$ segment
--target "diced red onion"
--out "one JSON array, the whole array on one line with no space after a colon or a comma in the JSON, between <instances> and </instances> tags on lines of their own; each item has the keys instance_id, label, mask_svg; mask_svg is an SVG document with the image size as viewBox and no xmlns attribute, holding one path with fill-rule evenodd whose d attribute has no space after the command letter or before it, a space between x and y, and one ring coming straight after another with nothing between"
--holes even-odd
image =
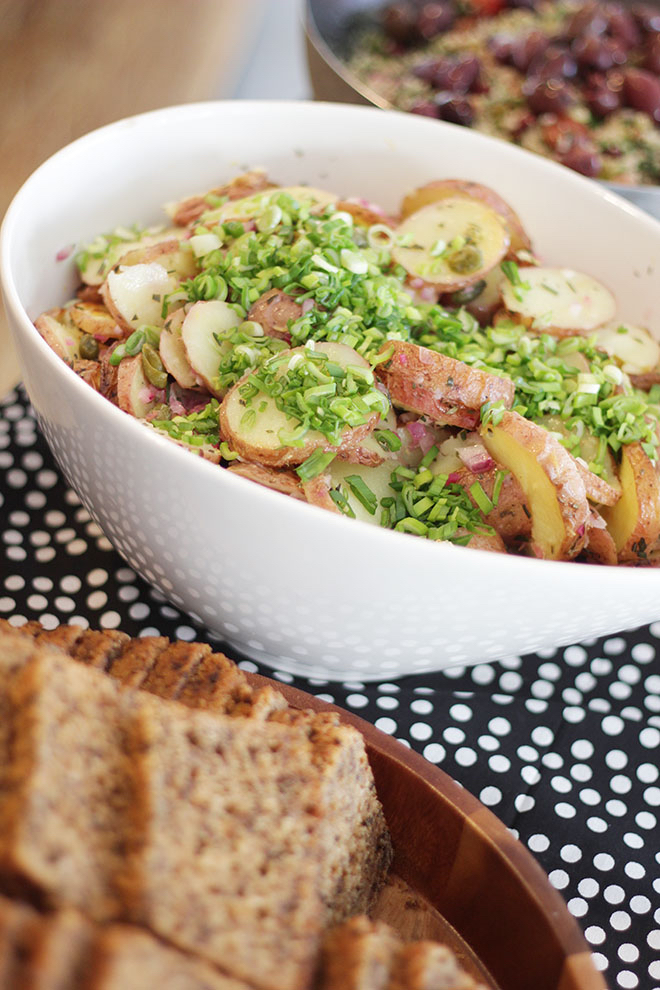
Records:
<instances>
[{"instance_id":1,"label":"diced red onion","mask_svg":"<svg viewBox=\"0 0 660 990\"><path fill-rule=\"evenodd\" d=\"M475 443L463 447L459 447L456 452L459 458L472 473L483 473L493 468L495 463L485 447L479 443Z\"/></svg>"},{"instance_id":2,"label":"diced red onion","mask_svg":"<svg viewBox=\"0 0 660 990\"><path fill-rule=\"evenodd\" d=\"M58 250L55 256L55 259L58 263L67 260L71 255L75 247L74 243L69 245Z\"/></svg>"},{"instance_id":3,"label":"diced red onion","mask_svg":"<svg viewBox=\"0 0 660 990\"><path fill-rule=\"evenodd\" d=\"M427 453L435 443L435 436L433 430L418 420L406 423L405 428L411 438L413 447L419 447L423 454Z\"/></svg>"}]
</instances>

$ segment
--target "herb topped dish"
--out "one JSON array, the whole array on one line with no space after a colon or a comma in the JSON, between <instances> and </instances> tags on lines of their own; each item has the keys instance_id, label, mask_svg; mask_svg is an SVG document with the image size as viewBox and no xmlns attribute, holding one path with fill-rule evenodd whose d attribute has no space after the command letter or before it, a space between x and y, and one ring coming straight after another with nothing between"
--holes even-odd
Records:
<instances>
[{"instance_id":1,"label":"herb topped dish","mask_svg":"<svg viewBox=\"0 0 660 990\"><path fill-rule=\"evenodd\" d=\"M613 1L598 5L591 0L441 0L429 4L406 0L383 5L378 22L357 34L347 64L354 76L394 107L468 126L554 159L584 175L625 185L651 185L660 183L660 7L640 1L629 7Z\"/></svg>"},{"instance_id":2,"label":"herb topped dish","mask_svg":"<svg viewBox=\"0 0 660 990\"><path fill-rule=\"evenodd\" d=\"M75 298L34 321L45 340L90 385L128 413L185 448L259 484L336 513L425 538L505 553L606 564L655 565L660 545L660 479L656 470L660 389L660 348L646 328L627 324L607 286L584 272L542 265L516 212L492 188L454 178L434 181L405 195L396 218L369 202L305 186L277 187L257 168L216 189L168 206L169 223L161 228L120 228L79 249L76 259L82 283Z\"/></svg>"}]
</instances>

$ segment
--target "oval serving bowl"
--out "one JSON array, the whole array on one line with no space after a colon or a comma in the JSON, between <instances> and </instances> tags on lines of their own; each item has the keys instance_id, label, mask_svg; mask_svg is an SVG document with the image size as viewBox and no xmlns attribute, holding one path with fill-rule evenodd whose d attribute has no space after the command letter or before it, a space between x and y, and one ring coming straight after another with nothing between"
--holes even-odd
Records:
<instances>
[{"instance_id":1,"label":"oval serving bowl","mask_svg":"<svg viewBox=\"0 0 660 990\"><path fill-rule=\"evenodd\" d=\"M440 769L360 718L279 682L275 685L293 707L335 712L362 733L394 845L393 875L404 883L386 889L373 914L392 924L404 937L431 938L448 943L472 975L507 990L607 990L604 978L595 968L588 945L565 903L534 858L494 814ZM248 675L253 684L274 683L257 675Z\"/></svg>"},{"instance_id":2,"label":"oval serving bowl","mask_svg":"<svg viewBox=\"0 0 660 990\"><path fill-rule=\"evenodd\" d=\"M660 618L660 571L540 561L440 544L347 519L268 490L195 457L116 408L71 371L43 341L30 320L70 297L77 283L72 257L58 261L67 249L119 224L158 221L161 204L216 185L249 165L265 165L274 180L288 184L305 182L347 195L364 196L393 210L407 190L439 177L462 177L491 185L516 209L543 259L598 276L617 296L620 313L660 334L660 224L588 180L538 156L470 131L408 114L331 104L235 102L173 107L118 122L76 141L43 164L19 191L5 218L0 247L0 267L6 304L28 392L44 432L66 476L109 539L132 567L168 598L246 654L295 673L338 679L385 679L553 647Z\"/></svg>"},{"instance_id":3,"label":"oval serving bowl","mask_svg":"<svg viewBox=\"0 0 660 990\"><path fill-rule=\"evenodd\" d=\"M392 108L390 102L358 78L345 63L355 26L367 17L372 21L378 11L387 4L387 0L307 0L305 28L307 59L314 94L317 99L372 105L388 109ZM612 182L602 181L603 186L624 197L660 221L660 185L628 185ZM651 4L658 5L658 0L650 0Z\"/></svg>"}]
</instances>

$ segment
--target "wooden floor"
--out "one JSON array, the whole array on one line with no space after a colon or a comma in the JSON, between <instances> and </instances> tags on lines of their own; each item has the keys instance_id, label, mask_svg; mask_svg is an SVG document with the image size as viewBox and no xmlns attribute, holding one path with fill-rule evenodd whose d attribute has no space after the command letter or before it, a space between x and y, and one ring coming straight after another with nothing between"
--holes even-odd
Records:
<instances>
[{"instance_id":1,"label":"wooden floor","mask_svg":"<svg viewBox=\"0 0 660 990\"><path fill-rule=\"evenodd\" d=\"M60 147L89 130L125 116L170 104L231 96L259 29L267 0L141 0L112 0L0 0L0 92L3 96L0 118L0 217L21 184L38 165ZM0 308L0 397L19 380L19 371L4 314Z\"/></svg>"}]
</instances>

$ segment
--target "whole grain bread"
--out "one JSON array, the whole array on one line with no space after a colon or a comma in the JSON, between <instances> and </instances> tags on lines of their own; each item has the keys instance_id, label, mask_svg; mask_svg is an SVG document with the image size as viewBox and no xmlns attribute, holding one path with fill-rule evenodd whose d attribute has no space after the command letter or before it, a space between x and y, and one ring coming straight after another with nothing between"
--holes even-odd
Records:
<instances>
[{"instance_id":1,"label":"whole grain bread","mask_svg":"<svg viewBox=\"0 0 660 990\"><path fill-rule=\"evenodd\" d=\"M373 921L364 916L357 916L332 929L326 937L323 946L321 968L318 983L318 990L387 990L394 957L403 944L394 931L385 922Z\"/></svg>"},{"instance_id":2,"label":"whole grain bread","mask_svg":"<svg viewBox=\"0 0 660 990\"><path fill-rule=\"evenodd\" d=\"M123 908L122 880L129 845L136 828L135 816L140 814L140 802L128 753L127 716L135 698L97 670L74 664L59 652L38 645L18 670L5 660L17 643L8 644L4 635L0 652L0 707L5 709L9 732L0 766L0 881L5 891L27 893L40 904L65 904L78 907L99 921L121 915Z\"/></svg>"},{"instance_id":3,"label":"whole grain bread","mask_svg":"<svg viewBox=\"0 0 660 990\"><path fill-rule=\"evenodd\" d=\"M26 990L76 990L84 984L89 973L91 948L95 927L83 914L73 909L67 908L41 916L39 932L34 944L29 965L26 971Z\"/></svg>"},{"instance_id":4,"label":"whole grain bread","mask_svg":"<svg viewBox=\"0 0 660 990\"><path fill-rule=\"evenodd\" d=\"M405 945L395 956L390 981L386 990L487 990L484 986L477 983L461 966L456 956L447 946L431 941L420 941Z\"/></svg>"}]
</instances>

